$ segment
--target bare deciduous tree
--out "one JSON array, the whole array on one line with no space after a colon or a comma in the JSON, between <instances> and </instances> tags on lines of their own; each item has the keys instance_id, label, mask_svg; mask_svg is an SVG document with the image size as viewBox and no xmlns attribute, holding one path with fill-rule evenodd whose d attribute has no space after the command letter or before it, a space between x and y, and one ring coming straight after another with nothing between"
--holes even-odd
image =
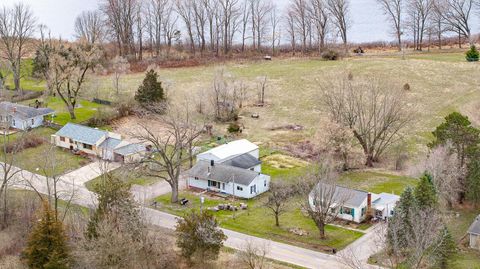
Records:
<instances>
[{"instance_id":1,"label":"bare deciduous tree","mask_svg":"<svg viewBox=\"0 0 480 269\"><path fill-rule=\"evenodd\" d=\"M349 0L327 0L329 12L330 12L332 16L332 20L337 29L340 34L344 46L345 52L348 52L348 36L347 36L350 25L349 16Z\"/></svg>"},{"instance_id":2,"label":"bare deciduous tree","mask_svg":"<svg viewBox=\"0 0 480 269\"><path fill-rule=\"evenodd\" d=\"M116 56L112 61L113 79L113 85L116 92L118 98L120 95L120 82L121 76L125 74L129 71L130 67L130 65L126 59L120 56Z\"/></svg>"},{"instance_id":3,"label":"bare deciduous tree","mask_svg":"<svg viewBox=\"0 0 480 269\"><path fill-rule=\"evenodd\" d=\"M475 0L437 0L435 4L440 12L440 14L453 31L455 31L459 34L459 40L463 35L463 37L467 38L470 44L473 44L474 42L471 35L471 28L470 24L471 20L471 15L473 11ZM460 39L459 41L459 46L461 46Z\"/></svg>"},{"instance_id":4,"label":"bare deciduous tree","mask_svg":"<svg viewBox=\"0 0 480 269\"><path fill-rule=\"evenodd\" d=\"M321 239L326 239L325 226L334 221L340 212L340 210L351 197L351 194L349 190L338 186L337 181L338 176L332 163L324 161L316 171L299 183L299 190L303 198L301 204L302 209L307 212L309 216L315 223L319 231L319 235Z\"/></svg>"},{"instance_id":5,"label":"bare deciduous tree","mask_svg":"<svg viewBox=\"0 0 480 269\"><path fill-rule=\"evenodd\" d=\"M267 255L269 251L269 247L266 245L257 243L251 240L247 240L241 251L237 251L236 256L238 261L248 269L261 269L265 268L265 265L267 261Z\"/></svg>"},{"instance_id":6,"label":"bare deciduous tree","mask_svg":"<svg viewBox=\"0 0 480 269\"><path fill-rule=\"evenodd\" d=\"M403 9L405 5L404 0L377 0L382 9L389 19L391 21L398 44L398 50L401 51L402 49L402 45L403 23Z\"/></svg>"},{"instance_id":7,"label":"bare deciduous tree","mask_svg":"<svg viewBox=\"0 0 480 269\"><path fill-rule=\"evenodd\" d=\"M174 203L178 202L179 181L183 163L190 158L189 152L193 151L194 142L200 135L204 125L197 125L192 118L187 105L186 112L179 109L168 109L167 115L161 116L156 116L158 121L162 123L165 127L165 134L159 134L151 130L149 126L141 126L143 134L135 134L136 138L152 147L152 153L144 157L139 164L145 168L144 173L149 176L159 178L166 181L171 186L171 202Z\"/></svg>"},{"instance_id":8,"label":"bare deciduous tree","mask_svg":"<svg viewBox=\"0 0 480 269\"><path fill-rule=\"evenodd\" d=\"M388 148L401 137L401 132L409 122L411 118L406 106L407 106L401 91L392 89L375 78L372 77L367 79L353 80L346 78L341 79L324 87L325 97L325 103L328 108L333 121L351 129L355 138L357 139L363 150L366 157L366 165L372 167L374 162L377 162L384 152Z\"/></svg>"},{"instance_id":9,"label":"bare deciduous tree","mask_svg":"<svg viewBox=\"0 0 480 269\"><path fill-rule=\"evenodd\" d=\"M137 13L137 8L138 0L103 0L101 4L101 9L105 15L106 19L106 25L110 31L109 31L116 43L120 56L127 56L133 54L135 51L135 43L134 29Z\"/></svg>"},{"instance_id":10,"label":"bare deciduous tree","mask_svg":"<svg viewBox=\"0 0 480 269\"><path fill-rule=\"evenodd\" d=\"M33 14L28 6L22 3L18 3L11 8L4 7L0 11L0 57L7 61L9 65L8 66L13 74L13 78L15 89L21 96L23 92L20 84L21 74L22 58L26 56L29 42L31 42L35 31L36 21Z\"/></svg>"},{"instance_id":11,"label":"bare deciduous tree","mask_svg":"<svg viewBox=\"0 0 480 269\"><path fill-rule=\"evenodd\" d=\"M100 50L96 45L72 44L71 46L63 45L58 45L54 50L50 57L49 68L49 75L50 83L56 92L64 102L70 114L71 119L76 119L75 111L80 92L84 89L83 85L86 80L89 73L98 63L101 57Z\"/></svg>"},{"instance_id":12,"label":"bare deciduous tree","mask_svg":"<svg viewBox=\"0 0 480 269\"><path fill-rule=\"evenodd\" d=\"M313 22L315 28L318 41L318 49L319 53L322 53L325 47L326 37L327 37L329 21L330 21L328 11L326 0L310 0L309 11L308 9L310 18Z\"/></svg>"},{"instance_id":13,"label":"bare deciduous tree","mask_svg":"<svg viewBox=\"0 0 480 269\"><path fill-rule=\"evenodd\" d=\"M293 186L285 181L281 180L277 180L270 183L270 187L269 190L268 197L265 203L265 207L271 210L275 218L275 225L280 227L279 216L285 213L286 209L290 202L289 199L293 196L294 192L293 190Z\"/></svg>"},{"instance_id":14,"label":"bare deciduous tree","mask_svg":"<svg viewBox=\"0 0 480 269\"><path fill-rule=\"evenodd\" d=\"M100 11L83 11L75 20L75 32L77 38L89 43L93 44L102 42L103 32L103 25Z\"/></svg>"}]
</instances>

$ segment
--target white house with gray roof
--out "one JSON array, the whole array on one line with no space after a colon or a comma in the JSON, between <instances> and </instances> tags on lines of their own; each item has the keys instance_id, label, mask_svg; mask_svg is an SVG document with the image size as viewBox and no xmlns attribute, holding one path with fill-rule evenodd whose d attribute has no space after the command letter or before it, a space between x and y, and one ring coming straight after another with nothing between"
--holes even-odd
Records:
<instances>
[{"instance_id":1,"label":"white house with gray roof","mask_svg":"<svg viewBox=\"0 0 480 269\"><path fill-rule=\"evenodd\" d=\"M68 149L81 152L107 160L125 163L130 163L139 160L145 152L146 148L143 144L133 143L122 139L120 134L76 124L68 123L52 136L52 142L57 146Z\"/></svg>"},{"instance_id":2,"label":"white house with gray roof","mask_svg":"<svg viewBox=\"0 0 480 269\"><path fill-rule=\"evenodd\" d=\"M469 238L469 246L470 248L480 250L480 216L479 214L471 225L468 230Z\"/></svg>"},{"instance_id":3,"label":"white house with gray roof","mask_svg":"<svg viewBox=\"0 0 480 269\"><path fill-rule=\"evenodd\" d=\"M189 187L203 190L207 190L226 194L248 199L268 191L270 182L270 176L261 173L261 161L258 159L259 155L259 150L258 146L244 139L233 141L217 147L197 155L197 163L187 173Z\"/></svg>"},{"instance_id":4,"label":"white house with gray roof","mask_svg":"<svg viewBox=\"0 0 480 269\"><path fill-rule=\"evenodd\" d=\"M326 191L318 191L312 190L309 197L310 205L315 209L315 203L317 199L321 199L321 197L315 197L315 195L327 195L330 200L330 192L328 188L332 187L333 194L332 212L337 213L337 218L358 223L360 223L366 220L370 211L373 217L379 219L385 219L391 217L394 213L395 206L400 197L396 195L384 193L379 194L371 193L364 191L352 189L341 186L326 185L327 187L321 185L326 183L318 183L314 188L327 188Z\"/></svg>"},{"instance_id":5,"label":"white house with gray roof","mask_svg":"<svg viewBox=\"0 0 480 269\"><path fill-rule=\"evenodd\" d=\"M26 130L38 127L43 125L45 117L54 114L55 111L49 108L36 108L14 103L6 102L0 102L0 122L4 123L8 123L11 128L22 130Z\"/></svg>"}]
</instances>

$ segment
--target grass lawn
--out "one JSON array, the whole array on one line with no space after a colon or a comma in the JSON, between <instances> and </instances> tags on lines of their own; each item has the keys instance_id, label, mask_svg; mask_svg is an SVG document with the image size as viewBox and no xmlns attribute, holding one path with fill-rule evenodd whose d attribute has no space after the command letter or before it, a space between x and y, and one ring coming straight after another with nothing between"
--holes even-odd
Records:
<instances>
[{"instance_id":1,"label":"grass lawn","mask_svg":"<svg viewBox=\"0 0 480 269\"><path fill-rule=\"evenodd\" d=\"M416 185L417 179L412 178L408 177L389 174L385 172L365 171L361 171L359 172L350 172L342 174L340 180L340 184L353 188L370 192L377 193L385 192L386 193L393 193L399 196L408 185L413 187Z\"/></svg>"},{"instance_id":2,"label":"grass lawn","mask_svg":"<svg viewBox=\"0 0 480 269\"><path fill-rule=\"evenodd\" d=\"M58 97L49 97L45 100L42 100L45 102L46 106L56 111L55 113L54 122L61 125L64 125L69 122L79 123L84 122L93 117L100 110L107 110L112 108L85 100L79 100L79 106L75 110L76 119L72 120L64 102ZM22 102L26 104L33 102L30 100Z\"/></svg>"},{"instance_id":3,"label":"grass lawn","mask_svg":"<svg viewBox=\"0 0 480 269\"><path fill-rule=\"evenodd\" d=\"M316 250L327 251L332 248L341 249L357 239L363 235L362 233L338 227L327 225L326 230L328 238L325 240L320 240L318 236L318 231L313 221L303 215L295 202L291 203L286 213L280 217L280 227L276 227L274 223L274 217L262 205L266 197L261 196L254 199L246 200L236 200L235 204L242 202L248 204L248 209L235 212L225 211L213 212L222 227L244 233L277 241L296 245ZM182 206L178 204L170 204L170 194L162 195L154 200L158 202L157 209L179 216L184 215L188 210L200 208L200 196L189 192L181 192L179 198L186 198L190 201L187 206ZM232 201L217 198L205 197L204 208L213 207L221 203L227 203ZM292 228L301 229L309 234L302 236L296 235L288 230Z\"/></svg>"},{"instance_id":4,"label":"grass lawn","mask_svg":"<svg viewBox=\"0 0 480 269\"><path fill-rule=\"evenodd\" d=\"M46 89L46 84L44 80L37 79L32 77L33 67L33 59L22 59L21 73L22 77L20 81L20 85L22 89L26 90L37 91L42 91ZM13 76L10 70L6 69L0 69L0 72L6 77L5 81L5 85L9 87L10 89L14 89Z\"/></svg>"},{"instance_id":5,"label":"grass lawn","mask_svg":"<svg viewBox=\"0 0 480 269\"><path fill-rule=\"evenodd\" d=\"M42 173L41 170L45 164L42 160L48 160L45 158L52 158L52 155L46 155L49 154L54 154L57 161L55 168L50 168L45 172L49 175L59 175L74 170L83 166L90 162L90 160L80 156L75 155L68 151L56 147L55 146L51 152L52 146L50 143L50 136L56 132L56 131L50 128L42 127L31 130L30 132L39 136L46 140L44 143L36 147L25 149L15 154L14 165L25 170L35 173ZM9 141L11 143L21 138L23 134L19 132L10 136ZM3 138L2 136L0 143L3 143ZM0 155L2 157L3 152Z\"/></svg>"},{"instance_id":6,"label":"grass lawn","mask_svg":"<svg viewBox=\"0 0 480 269\"><path fill-rule=\"evenodd\" d=\"M114 176L116 175L123 179L128 183L133 185L134 184L136 185L147 186L158 182L160 180L158 178L150 177L142 175L137 175L139 174L131 171L132 170L127 170L127 168L121 167L111 172ZM95 185L100 184L102 180L102 176L101 176L89 181L85 184L87 188L91 191L94 191L95 187Z\"/></svg>"}]
</instances>

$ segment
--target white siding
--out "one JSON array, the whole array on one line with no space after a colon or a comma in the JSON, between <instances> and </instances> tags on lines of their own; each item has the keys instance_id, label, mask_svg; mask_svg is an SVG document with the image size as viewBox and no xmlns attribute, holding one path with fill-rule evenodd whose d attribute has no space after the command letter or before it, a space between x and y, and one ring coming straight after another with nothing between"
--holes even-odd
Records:
<instances>
[{"instance_id":1,"label":"white siding","mask_svg":"<svg viewBox=\"0 0 480 269\"><path fill-rule=\"evenodd\" d=\"M268 191L270 183L270 177L266 175L261 174L255 178L249 186L242 185L237 183L233 184L233 182L224 183L220 181L220 187L218 188L209 187L207 180L200 179L196 179L192 177L188 177L188 185L197 188L207 190L217 191L238 197L249 199L267 191ZM251 189L255 184L255 192L251 194ZM225 186L225 188L222 187Z\"/></svg>"},{"instance_id":2,"label":"white siding","mask_svg":"<svg viewBox=\"0 0 480 269\"><path fill-rule=\"evenodd\" d=\"M473 234L469 234L470 248L471 248L475 249L480 250L480 235Z\"/></svg>"}]
</instances>

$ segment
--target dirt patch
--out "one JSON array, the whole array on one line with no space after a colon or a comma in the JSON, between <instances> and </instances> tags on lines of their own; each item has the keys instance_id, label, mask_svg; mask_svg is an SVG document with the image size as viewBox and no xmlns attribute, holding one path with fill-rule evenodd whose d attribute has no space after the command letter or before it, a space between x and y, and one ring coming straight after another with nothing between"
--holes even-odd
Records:
<instances>
[{"instance_id":1,"label":"dirt patch","mask_svg":"<svg viewBox=\"0 0 480 269\"><path fill-rule=\"evenodd\" d=\"M166 126L161 122L157 120L150 118L144 118L137 116L127 116L114 121L111 126L113 131L122 135L122 137L133 142L139 142L138 136L146 134L144 126L148 128L152 133L162 135L167 135Z\"/></svg>"},{"instance_id":2,"label":"dirt patch","mask_svg":"<svg viewBox=\"0 0 480 269\"><path fill-rule=\"evenodd\" d=\"M270 130L274 131L279 130L286 130L299 131L304 130L304 126L296 124L287 124L289 125L278 126L270 128Z\"/></svg>"}]
</instances>

